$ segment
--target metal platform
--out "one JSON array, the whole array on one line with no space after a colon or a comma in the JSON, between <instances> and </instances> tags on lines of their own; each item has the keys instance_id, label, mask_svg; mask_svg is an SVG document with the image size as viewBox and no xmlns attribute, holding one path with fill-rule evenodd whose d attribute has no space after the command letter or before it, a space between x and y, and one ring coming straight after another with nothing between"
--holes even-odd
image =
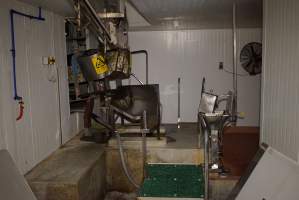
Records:
<instances>
[{"instance_id":1,"label":"metal platform","mask_svg":"<svg viewBox=\"0 0 299 200\"><path fill-rule=\"evenodd\" d=\"M150 164L146 166L147 175L148 175L139 191L138 195L138 199L142 200L147 199L185 199L183 200L192 199L203 199L204 195L204 182L203 171L202 166L190 164L191 165L183 164Z\"/></svg>"}]
</instances>

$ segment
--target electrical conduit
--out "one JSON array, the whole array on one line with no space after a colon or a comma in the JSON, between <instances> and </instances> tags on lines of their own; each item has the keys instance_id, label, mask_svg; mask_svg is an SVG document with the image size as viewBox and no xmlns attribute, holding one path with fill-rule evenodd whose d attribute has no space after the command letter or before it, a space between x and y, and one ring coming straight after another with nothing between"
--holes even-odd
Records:
<instances>
[{"instance_id":1,"label":"electrical conduit","mask_svg":"<svg viewBox=\"0 0 299 200\"><path fill-rule=\"evenodd\" d=\"M142 150L143 168L143 181L146 177L146 171L147 157L147 153L146 134L150 133L149 132L149 131L147 123L147 114L146 110L144 110L142 116L142 126L141 130L142 136ZM116 134L117 141L119 149L119 152L121 160L123 170L125 173L128 179L136 188L140 188L140 185L136 183L136 182L131 175L127 167L125 160L123 147L121 142L121 138L119 133L118 131L114 131Z\"/></svg>"},{"instance_id":2,"label":"electrical conduit","mask_svg":"<svg viewBox=\"0 0 299 200\"><path fill-rule=\"evenodd\" d=\"M136 183L136 182L131 175L127 167L127 165L125 161L123 146L122 146L120 134L116 131L115 130L118 145L119 149L119 152L121 160L123 170L126 175L128 179L131 183L132 184L137 188L140 188L140 185Z\"/></svg>"},{"instance_id":3,"label":"electrical conduit","mask_svg":"<svg viewBox=\"0 0 299 200\"><path fill-rule=\"evenodd\" d=\"M18 117L17 116L17 121L21 119L23 115L23 111L24 107L23 97L19 96L17 90L16 70L16 56L15 39L14 20L14 15L17 15L22 16L27 18L36 20L40 21L44 21L46 19L41 16L41 9L39 6L39 12L38 16L34 16L17 11L13 9L10 10L10 16L11 34L11 41L12 49L11 47L12 61L13 80L14 92L14 100L18 101L20 106L20 113Z\"/></svg>"}]
</instances>

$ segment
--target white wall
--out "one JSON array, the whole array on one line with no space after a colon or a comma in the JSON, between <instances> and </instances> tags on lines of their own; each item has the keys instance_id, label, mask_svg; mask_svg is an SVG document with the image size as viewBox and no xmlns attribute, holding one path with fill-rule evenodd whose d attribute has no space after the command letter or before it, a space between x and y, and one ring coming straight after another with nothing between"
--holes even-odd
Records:
<instances>
[{"instance_id":1,"label":"white wall","mask_svg":"<svg viewBox=\"0 0 299 200\"><path fill-rule=\"evenodd\" d=\"M77 112L75 113L71 113L70 117L71 129L71 133L75 134L81 132L84 128L84 114L82 113Z\"/></svg>"},{"instance_id":2,"label":"white wall","mask_svg":"<svg viewBox=\"0 0 299 200\"><path fill-rule=\"evenodd\" d=\"M264 72L262 78L262 117L261 121L262 127L262 136L261 140L294 160L299 160L299 122L299 92L298 88L299 84L299 33L299 0L264 0L264 49L263 68Z\"/></svg>"},{"instance_id":3,"label":"white wall","mask_svg":"<svg viewBox=\"0 0 299 200\"><path fill-rule=\"evenodd\" d=\"M265 199L272 200L297 200L299 195L298 185L299 175L299 165L295 162L279 152L274 149L269 147L262 156L259 160L257 164L244 185L241 190L234 199L237 200L261 200Z\"/></svg>"},{"instance_id":4,"label":"white wall","mask_svg":"<svg viewBox=\"0 0 299 200\"><path fill-rule=\"evenodd\" d=\"M224 62L225 67L232 70L232 30L219 29L221 30L199 30L177 31L136 32L130 32L129 37L130 47L132 51L142 49L148 50L149 56L149 83L160 83L160 89L161 101L163 105L163 123L175 123L177 120L177 78L181 77L182 94L181 101L181 117L183 122L192 122L196 121L197 110L200 99L202 77L206 77L206 89L213 88L215 93L222 94L232 89L232 75L218 69L219 62ZM255 126L259 126L260 84L260 76L252 77L238 77L239 84L238 86L239 94L238 98L239 111L245 112L247 118L239 121L239 125ZM246 43L256 41L260 42L262 36L261 29L240 29L238 32L238 52ZM132 60L133 66L133 71L141 79L145 82L145 57L142 55L134 55ZM239 73L246 73L239 65L238 69ZM133 79L131 83L137 83Z\"/></svg>"},{"instance_id":5,"label":"white wall","mask_svg":"<svg viewBox=\"0 0 299 200\"><path fill-rule=\"evenodd\" d=\"M25 107L25 112L22 120L16 122L16 118L18 114L18 104L13 99L12 68L10 26L9 10L12 8L22 12L35 15L38 13L38 9L23 3L11 0L2 0L0 3L0 22L1 26L0 33L0 89L1 93L0 100L0 148L4 148L8 149L22 172L25 173L59 147L61 134L60 129L58 86L61 93L60 101L61 103L61 122L63 133L63 141L67 140L72 136L70 124L66 59L66 53L64 29L64 18L51 12L43 10L42 15L47 20L43 22L27 19L19 16L15 16L16 53L17 86L19 94L24 97ZM56 68L50 68L43 66L41 61L43 56L55 56L59 77L59 86L57 77ZM48 80L50 76L54 77L56 81L52 82Z\"/></svg>"}]
</instances>

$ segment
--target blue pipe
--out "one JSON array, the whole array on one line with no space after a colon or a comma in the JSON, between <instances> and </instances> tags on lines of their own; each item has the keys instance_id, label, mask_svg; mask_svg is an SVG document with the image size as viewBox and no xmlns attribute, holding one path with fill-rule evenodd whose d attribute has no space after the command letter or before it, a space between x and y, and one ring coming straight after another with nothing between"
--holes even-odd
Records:
<instances>
[{"instance_id":1,"label":"blue pipe","mask_svg":"<svg viewBox=\"0 0 299 200\"><path fill-rule=\"evenodd\" d=\"M11 41L12 49L11 47L12 57L13 77L14 91L14 100L22 101L20 100L24 99L20 96L18 96L17 90L16 73L16 56L15 43L15 39L14 22L14 15L17 15L22 16L27 18L32 19L43 21L46 19L41 16L41 7L39 7L39 14L38 16L34 16L23 13L12 9L10 11L10 15L11 33Z\"/></svg>"}]
</instances>

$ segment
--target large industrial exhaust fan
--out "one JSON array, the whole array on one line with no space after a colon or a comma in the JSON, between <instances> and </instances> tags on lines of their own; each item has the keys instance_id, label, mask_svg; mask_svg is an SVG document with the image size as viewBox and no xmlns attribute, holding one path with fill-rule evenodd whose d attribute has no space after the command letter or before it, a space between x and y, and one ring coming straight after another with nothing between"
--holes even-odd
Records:
<instances>
[{"instance_id":1,"label":"large industrial exhaust fan","mask_svg":"<svg viewBox=\"0 0 299 200\"><path fill-rule=\"evenodd\" d=\"M243 68L251 75L256 75L261 73L262 63L262 43L252 42L247 44L242 48L240 55L240 61Z\"/></svg>"}]
</instances>

